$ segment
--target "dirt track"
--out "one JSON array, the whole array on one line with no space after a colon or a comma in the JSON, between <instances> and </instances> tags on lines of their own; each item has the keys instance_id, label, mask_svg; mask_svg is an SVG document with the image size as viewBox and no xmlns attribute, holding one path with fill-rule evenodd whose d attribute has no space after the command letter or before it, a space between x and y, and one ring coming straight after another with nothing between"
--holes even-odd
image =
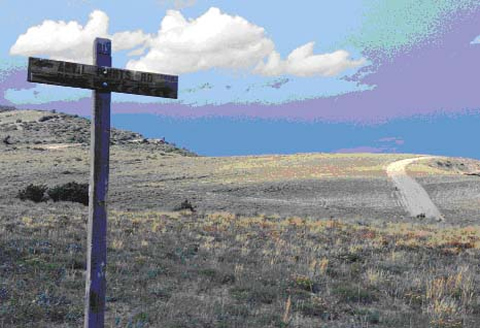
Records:
<instances>
[{"instance_id":1,"label":"dirt track","mask_svg":"<svg viewBox=\"0 0 480 328\"><path fill-rule=\"evenodd\" d=\"M406 166L416 161L424 159L431 159L437 157L418 157L416 158L406 159L394 162L388 165L386 169L388 175L392 180L398 189L399 197L404 208L408 211L410 215L415 217L424 215L428 218L432 218L443 221L444 219L437 207L432 201L424 188L411 177L407 175L405 170Z\"/></svg>"}]
</instances>

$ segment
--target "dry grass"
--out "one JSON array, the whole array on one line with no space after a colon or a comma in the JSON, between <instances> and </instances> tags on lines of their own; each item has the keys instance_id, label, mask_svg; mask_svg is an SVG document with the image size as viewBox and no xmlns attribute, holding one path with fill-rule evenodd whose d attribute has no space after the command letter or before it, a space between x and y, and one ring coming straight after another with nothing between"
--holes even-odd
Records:
<instances>
[{"instance_id":1,"label":"dry grass","mask_svg":"<svg viewBox=\"0 0 480 328\"><path fill-rule=\"evenodd\" d=\"M417 163L409 168L447 215L448 220L443 226L419 224L417 218L405 218L403 209L398 206L393 187L386 177L384 166L393 161L418 156L405 154L309 154L205 158L180 156L171 152L143 149L141 144L117 144L111 147L109 200L106 327L415 327L480 327L479 249L480 244L478 177L462 175L466 170L480 170L480 162L449 158L438 162ZM88 146L48 149L48 145L79 135L77 129L88 135L88 121L71 118L38 122L38 113L32 112L21 118L0 114L0 125L20 143L4 147L0 157L0 327L79 327L83 321L83 307L87 208L79 204L21 202L13 196L30 183L52 186L72 181L88 183L89 155ZM179 205L186 197L197 207L198 214L165 211ZM117 139L132 138L135 134L117 131Z\"/></svg>"},{"instance_id":2,"label":"dry grass","mask_svg":"<svg viewBox=\"0 0 480 328\"><path fill-rule=\"evenodd\" d=\"M403 209L399 207L394 196L394 190L382 168L385 163L409 156L402 154L386 155L303 154L278 156L278 164L274 163L276 156L261 156L257 159L251 156L228 158L187 157L156 152L148 152L136 146L115 145L111 147L109 190L109 204L114 208L137 210L172 210L187 198L202 211L210 212L223 210L250 215L261 212L270 213L278 212L284 215L295 215L344 218L353 217L365 217L371 219L391 220L404 214ZM3 174L0 185L0 203L11 203L11 197L31 183L51 186L71 182L88 183L89 151L87 146L43 150L44 144L29 149L27 144L15 150L0 152L0 168ZM249 162L258 163L252 168L247 167Z\"/></svg>"},{"instance_id":3,"label":"dry grass","mask_svg":"<svg viewBox=\"0 0 480 328\"><path fill-rule=\"evenodd\" d=\"M111 211L108 223L107 305L106 322L109 327L427 327L477 327L480 323L480 294L478 268L480 261L480 228L476 226L460 228L441 228L429 225L393 224L364 225L347 223L340 220L312 220L308 218L258 215L250 217L240 216L230 213L193 214L187 211L172 213ZM84 211L65 209L66 215L46 211L34 216L3 217L1 221L0 272L1 282L0 327L78 327L83 320L84 271L86 229Z\"/></svg>"},{"instance_id":4,"label":"dry grass","mask_svg":"<svg viewBox=\"0 0 480 328\"><path fill-rule=\"evenodd\" d=\"M36 121L45 115L45 112L43 112L35 110L25 110L21 111L12 111L0 112L0 123L14 123L19 119L23 121L24 122L29 122Z\"/></svg>"},{"instance_id":5,"label":"dry grass","mask_svg":"<svg viewBox=\"0 0 480 328\"><path fill-rule=\"evenodd\" d=\"M227 182L233 183L244 182L281 181L307 179L350 177L377 177L385 176L384 166L389 163L396 160L412 157L412 155L402 154L348 154L304 153L306 154L286 155L244 156L239 156L224 158L217 158L218 164L215 172L217 176L221 176Z\"/></svg>"}]
</instances>

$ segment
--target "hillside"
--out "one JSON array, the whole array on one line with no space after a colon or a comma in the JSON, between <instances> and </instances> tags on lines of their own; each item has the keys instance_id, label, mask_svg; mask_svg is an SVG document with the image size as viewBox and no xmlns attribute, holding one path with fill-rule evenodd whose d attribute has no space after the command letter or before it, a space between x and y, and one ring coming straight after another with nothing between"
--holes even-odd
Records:
<instances>
[{"instance_id":1,"label":"hillside","mask_svg":"<svg viewBox=\"0 0 480 328\"><path fill-rule=\"evenodd\" d=\"M90 120L76 115L70 115L66 114L33 110L16 110L9 108L4 108L0 113L0 139L3 141L0 147L5 146L18 147L28 145L49 145L49 146L62 144L89 145L90 139ZM110 137L111 145L122 145L126 146L133 145L137 148L147 149L154 152L174 153L186 156L197 156L194 153L183 148L178 148L176 145L160 139L151 139L145 138L139 133L112 128Z\"/></svg>"},{"instance_id":2,"label":"hillside","mask_svg":"<svg viewBox=\"0 0 480 328\"><path fill-rule=\"evenodd\" d=\"M421 184L446 219L442 222L422 217L410 217L400 201L398 192L385 171L391 163L420 156L416 154L307 154L219 157L186 156L182 150L168 151L163 144L149 140L140 143L138 133L114 130L112 136L108 206L106 327L226 328L302 327L405 327L472 328L480 326L480 238L480 162L472 159L441 157L418 160L407 167L406 172ZM0 327L77 327L82 325L85 287L86 226L88 207L78 203L45 201L37 203L17 198L18 191L31 184L53 186L70 182L87 183L89 175L89 122L81 118L61 114L32 111L0 112L0 136L10 135L9 143L0 147ZM187 198L196 211L178 209Z\"/></svg>"},{"instance_id":3,"label":"hillside","mask_svg":"<svg viewBox=\"0 0 480 328\"><path fill-rule=\"evenodd\" d=\"M318 218L336 218L369 220L376 219L395 221L409 220L408 215L400 202L398 192L386 172L386 167L392 162L418 156L413 154L307 154L219 157L198 157L193 153L157 139L145 139L140 133L112 129L109 192L109 207L121 210L173 210L187 198L200 211L228 211L249 215L264 214L297 215ZM90 122L83 118L59 113L9 110L0 113L0 158L4 183L0 185L0 195L5 202L13 202L18 189L31 183L51 185L73 181L87 183L89 175L89 152ZM478 212L480 188L479 183L480 162L473 159L438 157L409 165L407 170L424 188L446 218L446 223L472 223L479 219Z\"/></svg>"}]
</instances>

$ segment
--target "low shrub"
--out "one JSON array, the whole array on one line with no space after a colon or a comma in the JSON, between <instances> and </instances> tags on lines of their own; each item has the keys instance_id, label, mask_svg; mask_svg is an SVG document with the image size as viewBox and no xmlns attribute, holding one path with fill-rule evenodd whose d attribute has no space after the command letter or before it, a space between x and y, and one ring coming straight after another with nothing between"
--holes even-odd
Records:
<instances>
[{"instance_id":1,"label":"low shrub","mask_svg":"<svg viewBox=\"0 0 480 328\"><path fill-rule=\"evenodd\" d=\"M38 122L43 122L53 119L58 117L54 115L53 115L47 115L40 117L38 120Z\"/></svg>"},{"instance_id":2,"label":"low shrub","mask_svg":"<svg viewBox=\"0 0 480 328\"><path fill-rule=\"evenodd\" d=\"M195 212L196 211L194 206L192 205L188 199L187 199L184 201L178 206L174 209L176 211L189 210L193 212Z\"/></svg>"},{"instance_id":3,"label":"low shrub","mask_svg":"<svg viewBox=\"0 0 480 328\"><path fill-rule=\"evenodd\" d=\"M17 197L22 200L30 200L38 203L46 200L45 195L45 191L47 190L47 186L45 185L37 185L31 184L29 185L23 189L18 192Z\"/></svg>"},{"instance_id":4,"label":"low shrub","mask_svg":"<svg viewBox=\"0 0 480 328\"><path fill-rule=\"evenodd\" d=\"M55 202L60 201L67 201L76 202L80 203L84 205L88 205L89 201L88 187L89 187L88 183L81 184L74 182L70 182L65 184L56 186L51 188L47 191L49 197Z\"/></svg>"}]
</instances>

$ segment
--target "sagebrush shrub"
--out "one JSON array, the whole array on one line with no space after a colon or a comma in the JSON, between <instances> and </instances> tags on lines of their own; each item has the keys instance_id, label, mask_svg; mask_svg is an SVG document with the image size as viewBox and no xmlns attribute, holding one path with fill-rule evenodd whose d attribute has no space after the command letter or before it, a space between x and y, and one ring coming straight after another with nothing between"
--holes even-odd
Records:
<instances>
[{"instance_id":1,"label":"sagebrush shrub","mask_svg":"<svg viewBox=\"0 0 480 328\"><path fill-rule=\"evenodd\" d=\"M47 190L47 186L45 185L38 185L30 184L25 188L21 190L18 192L17 197L22 200L30 200L36 202L41 202L46 200L45 195L45 191Z\"/></svg>"},{"instance_id":2,"label":"sagebrush shrub","mask_svg":"<svg viewBox=\"0 0 480 328\"><path fill-rule=\"evenodd\" d=\"M194 206L192 205L188 199L185 200L178 206L173 210L179 211L184 210L189 210L193 212L195 212L196 211Z\"/></svg>"},{"instance_id":3,"label":"sagebrush shrub","mask_svg":"<svg viewBox=\"0 0 480 328\"><path fill-rule=\"evenodd\" d=\"M65 184L56 186L51 188L47 191L49 197L55 202L60 201L67 201L76 202L80 203L84 205L88 205L89 201L88 188L89 187L88 183L80 184L76 182L70 182Z\"/></svg>"}]
</instances>

